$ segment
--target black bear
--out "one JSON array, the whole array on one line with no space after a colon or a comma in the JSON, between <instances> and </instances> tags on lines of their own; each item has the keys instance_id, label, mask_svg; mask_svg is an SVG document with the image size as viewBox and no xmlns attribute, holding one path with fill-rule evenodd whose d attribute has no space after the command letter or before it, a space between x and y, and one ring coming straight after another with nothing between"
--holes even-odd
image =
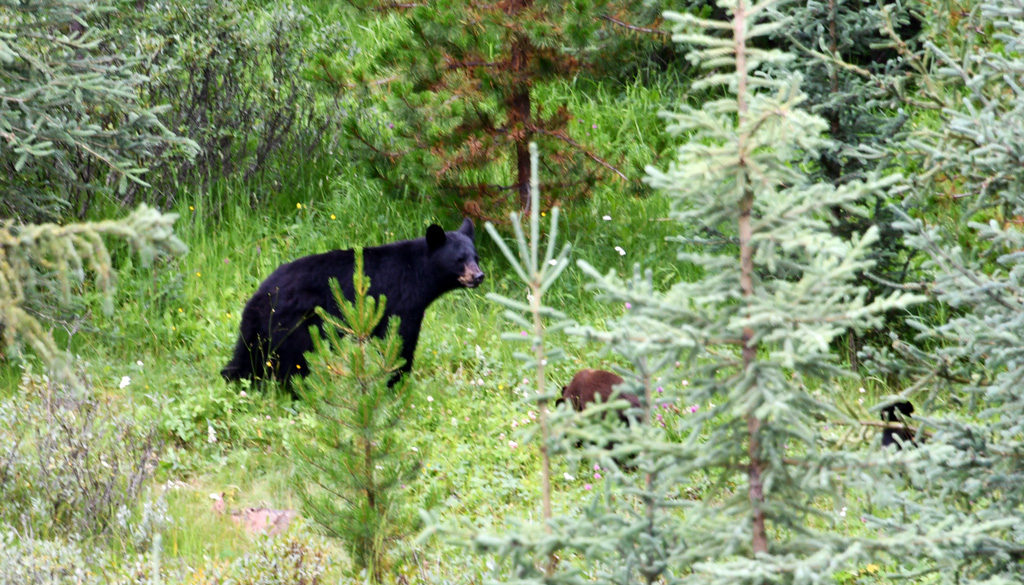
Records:
<instances>
[{"instance_id":1,"label":"black bear","mask_svg":"<svg viewBox=\"0 0 1024 585\"><path fill-rule=\"evenodd\" d=\"M610 371L591 369L583 369L576 373L568 385L562 387L562 396L556 403L557 405L567 400L576 411L582 412L586 407L600 398L601 402L607 402L613 398L613 387L624 382L621 377ZM632 408L641 408L641 400L635 395L628 392L620 392L614 398L626 400ZM630 425L630 419L623 408L617 411L620 421Z\"/></svg>"},{"instance_id":2,"label":"black bear","mask_svg":"<svg viewBox=\"0 0 1024 585\"><path fill-rule=\"evenodd\" d=\"M903 400L896 402L881 409L881 420L889 424L899 423L902 427L887 427L883 430L881 443L884 448L894 444L897 449L902 449L902 444L914 445L915 430L907 425L907 423L915 409L911 402Z\"/></svg>"},{"instance_id":3,"label":"black bear","mask_svg":"<svg viewBox=\"0 0 1024 585\"><path fill-rule=\"evenodd\" d=\"M339 312L328 285L329 278L337 279L346 298L353 299L354 251L348 249L307 256L282 265L263 281L242 312L240 331L233 358L220 373L228 381L244 379L263 380L273 376L287 389L292 375L307 375L307 363L303 354L313 349L309 328L313 325L322 326L322 321L314 311L318 305L336 316ZM400 375L410 372L424 314L427 307L444 293L457 288L476 288L485 277L478 266L473 223L467 217L457 231L445 232L439 225L429 225L425 237L363 249L364 271L371 281L369 296L386 296L385 317L375 331L375 335L383 335L390 316L398 316L404 363Z\"/></svg>"}]
</instances>

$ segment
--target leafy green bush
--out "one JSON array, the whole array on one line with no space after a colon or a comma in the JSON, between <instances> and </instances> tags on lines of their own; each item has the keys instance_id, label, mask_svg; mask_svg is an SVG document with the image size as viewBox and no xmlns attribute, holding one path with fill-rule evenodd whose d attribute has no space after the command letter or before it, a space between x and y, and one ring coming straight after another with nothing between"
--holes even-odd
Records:
<instances>
[{"instance_id":1,"label":"leafy green bush","mask_svg":"<svg viewBox=\"0 0 1024 585\"><path fill-rule=\"evenodd\" d=\"M207 384L182 385L157 398L152 405L160 434L170 442L160 466L180 472L193 470L195 466L207 462L211 455L226 456L236 453L243 457L247 448L255 448L265 451L289 450L294 443L302 441L301 437L309 423L308 418L296 413L288 397L274 393L240 391L217 380Z\"/></svg>"},{"instance_id":2,"label":"leafy green bush","mask_svg":"<svg viewBox=\"0 0 1024 585\"><path fill-rule=\"evenodd\" d=\"M162 177L153 196L160 205L172 204L179 184L205 184L225 179L252 179L271 168L281 170L299 164L322 150L334 134L340 112L329 102L318 104L314 87L303 77L307 57L345 39L338 29L313 20L305 9L288 4L261 11L252 9L246 2L236 1L149 4L144 12L121 15L133 29L146 31L132 39L139 51L150 56L145 64L150 77L142 90L148 102L171 104L165 118L167 126L197 142L202 150L194 159L171 157L152 174ZM268 193L251 193L251 204L260 203Z\"/></svg>"}]
</instances>

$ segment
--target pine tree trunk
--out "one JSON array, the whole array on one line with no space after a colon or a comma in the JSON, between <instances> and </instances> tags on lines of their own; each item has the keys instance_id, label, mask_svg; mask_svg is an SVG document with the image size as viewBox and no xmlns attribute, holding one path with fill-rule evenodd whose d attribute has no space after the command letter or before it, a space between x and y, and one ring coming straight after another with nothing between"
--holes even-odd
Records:
<instances>
[{"instance_id":1,"label":"pine tree trunk","mask_svg":"<svg viewBox=\"0 0 1024 585\"><path fill-rule=\"evenodd\" d=\"M510 117L518 123L513 125L518 136L516 140L516 188L518 193L520 207L524 215L530 210L530 184L531 172L529 146L533 134L530 128L530 122L531 99L529 86L524 84L516 95L512 98L510 106ZM519 44L526 44L524 42L517 43L514 55L527 49L519 49ZM513 63L517 62L517 58L513 56Z\"/></svg>"},{"instance_id":2,"label":"pine tree trunk","mask_svg":"<svg viewBox=\"0 0 1024 585\"><path fill-rule=\"evenodd\" d=\"M528 69L531 56L531 46L529 40L519 32L512 45L510 58L511 72L520 82L509 102L511 126L516 137L516 184L521 211L525 214L530 209L530 188L531 168L529 147L533 134L531 122L531 99ZM509 10L514 16L533 5L532 0L520 0L512 2Z\"/></svg>"},{"instance_id":3,"label":"pine tree trunk","mask_svg":"<svg viewBox=\"0 0 1024 585\"><path fill-rule=\"evenodd\" d=\"M764 512L763 473L764 463L760 458L760 440L759 433L761 422L752 412L747 415L749 464L748 469L748 492L752 510L752 549L755 554L767 552L767 541ZM748 137L744 126L747 113L747 76L745 51L747 7L744 0L740 0L737 4L733 22L735 46L737 81L737 109L740 132L737 146L740 166L745 168ZM751 215L754 197L744 173L740 175L737 187L742 193L738 223L740 250L740 284L743 297L748 298L753 295L753 256ZM751 341L754 332L748 327L742 331L742 355L744 372L748 371L756 359L757 347Z\"/></svg>"},{"instance_id":4,"label":"pine tree trunk","mask_svg":"<svg viewBox=\"0 0 1024 585\"><path fill-rule=\"evenodd\" d=\"M517 142L516 146L517 170L517 188L519 196L519 201L522 212L524 214L530 211L529 181L530 170L528 146L529 142L529 137L527 139ZM529 93L524 95L527 113L529 109Z\"/></svg>"}]
</instances>

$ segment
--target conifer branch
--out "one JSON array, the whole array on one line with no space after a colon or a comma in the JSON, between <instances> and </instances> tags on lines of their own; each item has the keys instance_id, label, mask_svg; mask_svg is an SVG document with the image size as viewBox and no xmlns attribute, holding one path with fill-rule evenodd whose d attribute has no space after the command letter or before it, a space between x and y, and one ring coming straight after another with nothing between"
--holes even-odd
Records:
<instances>
[{"instance_id":1,"label":"conifer branch","mask_svg":"<svg viewBox=\"0 0 1024 585\"><path fill-rule=\"evenodd\" d=\"M535 133L556 138L572 146L596 163L604 167L613 173L619 178L624 181L629 182L628 177L621 171L567 135L564 130L552 131L534 126L530 128Z\"/></svg>"},{"instance_id":2,"label":"conifer branch","mask_svg":"<svg viewBox=\"0 0 1024 585\"><path fill-rule=\"evenodd\" d=\"M104 297L104 310L110 313L114 284L111 261L103 237L110 236L126 240L147 267L156 257L182 255L188 248L174 235L172 226L178 214L165 214L141 204L134 212L124 219L67 225L47 224L18 224L12 221L0 222L0 329L3 335L3 348L9 355L17 353L19 345L28 344L53 376L72 385L79 384L71 368L71 358L58 349L52 335L43 329L38 319L29 313L29 307L46 306L52 311L71 302L73 294L90 274Z\"/></svg>"},{"instance_id":3,"label":"conifer branch","mask_svg":"<svg viewBox=\"0 0 1024 585\"><path fill-rule=\"evenodd\" d=\"M667 31L634 25L605 14L599 17L621 27L625 28L630 31L639 32L656 36L665 37L670 37L671 33Z\"/></svg>"}]
</instances>

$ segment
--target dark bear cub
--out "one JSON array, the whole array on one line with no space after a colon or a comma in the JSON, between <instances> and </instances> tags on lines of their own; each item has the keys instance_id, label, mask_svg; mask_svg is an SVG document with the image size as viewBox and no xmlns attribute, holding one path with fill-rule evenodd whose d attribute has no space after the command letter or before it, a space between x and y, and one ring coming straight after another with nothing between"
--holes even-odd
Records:
<instances>
[{"instance_id":1,"label":"dark bear cub","mask_svg":"<svg viewBox=\"0 0 1024 585\"><path fill-rule=\"evenodd\" d=\"M597 402L599 396L601 402L607 402L612 399L613 387L623 382L622 378L615 373L603 370L589 369L583 369L576 373L570 383L562 388L562 396L556 403L557 405L567 400L576 411L582 412L589 404ZM641 400L635 395L628 392L620 392L616 397L627 401L631 408L641 408ZM626 424L630 424L630 418L626 413L626 409L621 409L616 412L620 420Z\"/></svg>"},{"instance_id":2,"label":"dark bear cub","mask_svg":"<svg viewBox=\"0 0 1024 585\"><path fill-rule=\"evenodd\" d=\"M881 443L884 448L894 444L897 449L902 449L901 444L914 445L915 430L907 425L907 423L915 409L912 403L908 401L899 401L881 409L881 420L887 423L902 423L902 428L884 428L882 435Z\"/></svg>"},{"instance_id":3,"label":"dark bear cub","mask_svg":"<svg viewBox=\"0 0 1024 585\"><path fill-rule=\"evenodd\" d=\"M231 360L220 373L228 381L244 379L263 380L273 377L287 387L293 374L307 375L307 362L303 354L313 349L309 328L313 326L322 327L322 320L314 313L317 306L337 316L339 312L328 285L329 278L337 279L346 298L353 300L354 253L350 248L307 256L282 265L263 281L242 312L240 334ZM398 331L402 339L403 374L410 371L425 309L435 300L450 290L477 287L484 279L475 248L473 224L467 217L457 231L447 232L437 225L429 225L425 237L363 249L364 271L371 281L369 296L386 296L385 316L373 334L382 337L392 316L401 318Z\"/></svg>"}]
</instances>

